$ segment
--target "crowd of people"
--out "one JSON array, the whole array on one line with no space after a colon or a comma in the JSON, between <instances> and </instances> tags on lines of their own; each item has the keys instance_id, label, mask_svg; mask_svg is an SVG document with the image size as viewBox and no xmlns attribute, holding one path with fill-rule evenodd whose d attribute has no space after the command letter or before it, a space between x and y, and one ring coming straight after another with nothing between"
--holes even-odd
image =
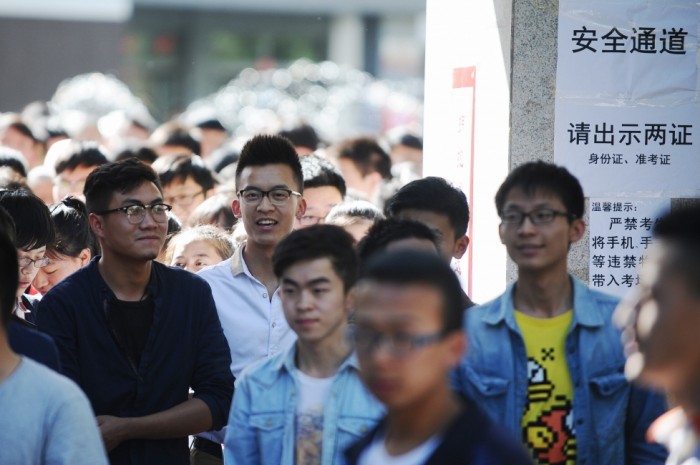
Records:
<instances>
[{"instance_id":1,"label":"crowd of people","mask_svg":"<svg viewBox=\"0 0 700 465\"><path fill-rule=\"evenodd\" d=\"M498 299L477 306L464 291L450 263L475 246L468 238L469 208L465 194L442 178L421 176L421 139L408 133L388 143L364 136L324 146L310 126L253 136L237 151L215 119L188 128L170 121L151 133L135 120L121 126L126 148L93 132L92 140L52 130L39 139L20 115L8 116L0 126L0 271L4 284L0 298L0 464L324 464L489 464L699 464L700 352L695 333L700 324L700 208L684 206L664 216L655 227L656 245L644 269L639 290L623 302L589 288L570 274L566 264L571 245L585 237L584 197L580 182L563 167L538 160L514 168L497 191L495 206L501 219L498 233L519 274Z\"/></svg>"}]
</instances>

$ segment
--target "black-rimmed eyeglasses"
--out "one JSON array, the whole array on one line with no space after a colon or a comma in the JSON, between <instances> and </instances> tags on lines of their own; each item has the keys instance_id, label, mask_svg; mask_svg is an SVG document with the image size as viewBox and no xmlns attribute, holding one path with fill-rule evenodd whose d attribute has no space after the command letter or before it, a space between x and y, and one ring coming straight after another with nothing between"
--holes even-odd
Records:
<instances>
[{"instance_id":1,"label":"black-rimmed eyeglasses","mask_svg":"<svg viewBox=\"0 0 700 465\"><path fill-rule=\"evenodd\" d=\"M164 223L168 221L168 217L167 213L172 209L172 206L162 203L147 205L139 205L139 204L116 208L108 210L93 212L98 215L104 215L119 212L125 213L130 224L141 224L145 218L146 211L150 209L152 218L159 223Z\"/></svg>"},{"instance_id":2,"label":"black-rimmed eyeglasses","mask_svg":"<svg viewBox=\"0 0 700 465\"><path fill-rule=\"evenodd\" d=\"M238 191L237 196L245 203L251 205L256 205L260 203L264 197L268 197L271 204L278 206L284 206L292 196L297 196L301 197L302 194L287 188L277 188L265 191L255 188L247 188Z\"/></svg>"}]
</instances>

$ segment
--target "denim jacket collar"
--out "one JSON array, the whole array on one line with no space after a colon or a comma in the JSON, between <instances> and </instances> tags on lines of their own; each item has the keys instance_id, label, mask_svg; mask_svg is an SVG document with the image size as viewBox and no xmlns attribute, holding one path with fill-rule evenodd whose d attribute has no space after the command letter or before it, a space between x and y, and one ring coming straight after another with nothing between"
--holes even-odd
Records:
<instances>
[{"instance_id":1,"label":"denim jacket collar","mask_svg":"<svg viewBox=\"0 0 700 465\"><path fill-rule=\"evenodd\" d=\"M271 366L272 370L266 370L257 374L261 375L257 381L266 386L271 386L277 381L284 371L291 375L298 369L295 365L295 361L297 349L297 345L295 342L287 351L276 358ZM359 362L358 364L356 353L353 351L343 362L337 370L337 375L347 370L353 369L359 372Z\"/></svg>"},{"instance_id":2,"label":"denim jacket collar","mask_svg":"<svg viewBox=\"0 0 700 465\"><path fill-rule=\"evenodd\" d=\"M589 327L602 327L605 323L605 318L598 306L591 304L597 300L590 295L590 291L586 285L570 275L573 285L574 300L573 307L574 315L572 323L572 328L578 325ZM516 283L511 283L507 288L499 307L495 307L485 314L483 318L484 322L491 325L497 325L504 322L513 330L516 332L518 327L515 321L514 311L513 294L514 288Z\"/></svg>"}]
</instances>

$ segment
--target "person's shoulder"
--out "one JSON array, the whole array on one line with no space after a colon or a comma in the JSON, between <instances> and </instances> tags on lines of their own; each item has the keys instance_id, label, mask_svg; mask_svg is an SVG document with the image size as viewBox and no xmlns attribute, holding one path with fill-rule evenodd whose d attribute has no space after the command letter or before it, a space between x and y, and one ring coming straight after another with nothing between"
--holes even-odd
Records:
<instances>
[{"instance_id":1,"label":"person's shoulder","mask_svg":"<svg viewBox=\"0 0 700 465\"><path fill-rule=\"evenodd\" d=\"M46 366L55 370L60 370L60 365L58 351L57 347L54 341L50 336L32 328L25 326L21 323L13 320L8 321L7 331L8 337L11 348L17 353L28 357Z\"/></svg>"},{"instance_id":2,"label":"person's shoulder","mask_svg":"<svg viewBox=\"0 0 700 465\"><path fill-rule=\"evenodd\" d=\"M230 273L230 269L232 258L231 257L217 264L208 266L202 269L195 274L206 280L220 276L225 276Z\"/></svg>"},{"instance_id":3,"label":"person's shoulder","mask_svg":"<svg viewBox=\"0 0 700 465\"><path fill-rule=\"evenodd\" d=\"M486 316L495 314L500 312L503 302L506 297L507 292L506 292L482 304L475 305L467 309L464 316L465 325L469 326L479 324L483 321Z\"/></svg>"},{"instance_id":4,"label":"person's shoulder","mask_svg":"<svg viewBox=\"0 0 700 465\"><path fill-rule=\"evenodd\" d=\"M268 385L272 383L278 378L283 367L285 360L289 355L289 351L283 351L273 356L268 358L258 360L252 363L245 368L237 379L237 385L244 382Z\"/></svg>"},{"instance_id":5,"label":"person's shoulder","mask_svg":"<svg viewBox=\"0 0 700 465\"><path fill-rule=\"evenodd\" d=\"M89 264L71 274L53 287L45 294L39 302L40 305L50 302L54 299L59 298L72 298L85 295L83 289L93 289L96 287L94 282L96 270L96 264L92 260Z\"/></svg>"},{"instance_id":6,"label":"person's shoulder","mask_svg":"<svg viewBox=\"0 0 700 465\"><path fill-rule=\"evenodd\" d=\"M480 460L474 463L494 465L510 465L531 464L523 446L509 435L504 428L496 423L474 402L467 398L463 398L464 411L453 425L446 439L451 441L451 445L459 450L472 450ZM471 447L464 447L464 440L471 442Z\"/></svg>"},{"instance_id":7,"label":"person's shoulder","mask_svg":"<svg viewBox=\"0 0 700 465\"><path fill-rule=\"evenodd\" d=\"M187 286L202 286L209 288L208 283L203 278L181 268L170 266L154 261L153 264L154 268L163 281L169 288L180 289Z\"/></svg>"},{"instance_id":8,"label":"person's shoulder","mask_svg":"<svg viewBox=\"0 0 700 465\"><path fill-rule=\"evenodd\" d=\"M66 401L70 401L77 398L84 400L85 396L82 391L72 380L37 362L27 357L21 357L21 362L15 373L18 376L17 381L22 387L20 388L33 399L37 400L41 399L43 403L51 405L57 405L61 402Z\"/></svg>"},{"instance_id":9,"label":"person's shoulder","mask_svg":"<svg viewBox=\"0 0 700 465\"><path fill-rule=\"evenodd\" d=\"M620 298L616 296L599 291L591 288L584 283L573 277L574 285L574 306L578 303L583 302L587 305L597 308L607 314L611 314L620 302Z\"/></svg>"}]
</instances>

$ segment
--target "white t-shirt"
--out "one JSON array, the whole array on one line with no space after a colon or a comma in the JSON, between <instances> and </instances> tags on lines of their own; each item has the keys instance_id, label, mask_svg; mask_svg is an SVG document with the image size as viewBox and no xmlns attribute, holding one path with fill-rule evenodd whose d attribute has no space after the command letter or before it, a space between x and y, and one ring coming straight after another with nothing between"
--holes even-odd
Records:
<instances>
[{"instance_id":1,"label":"white t-shirt","mask_svg":"<svg viewBox=\"0 0 700 465\"><path fill-rule=\"evenodd\" d=\"M298 370L296 372L299 390L299 400L297 404L295 421L296 449L295 447L296 465L321 465L323 430L323 410L330 388L335 376L328 378L315 378L307 375Z\"/></svg>"},{"instance_id":2,"label":"white t-shirt","mask_svg":"<svg viewBox=\"0 0 700 465\"><path fill-rule=\"evenodd\" d=\"M394 456L390 455L386 449L384 436L378 434L370 445L362 453L359 458L358 465L420 465L424 464L439 445L442 438L438 435L433 436L412 450L403 454Z\"/></svg>"}]
</instances>

